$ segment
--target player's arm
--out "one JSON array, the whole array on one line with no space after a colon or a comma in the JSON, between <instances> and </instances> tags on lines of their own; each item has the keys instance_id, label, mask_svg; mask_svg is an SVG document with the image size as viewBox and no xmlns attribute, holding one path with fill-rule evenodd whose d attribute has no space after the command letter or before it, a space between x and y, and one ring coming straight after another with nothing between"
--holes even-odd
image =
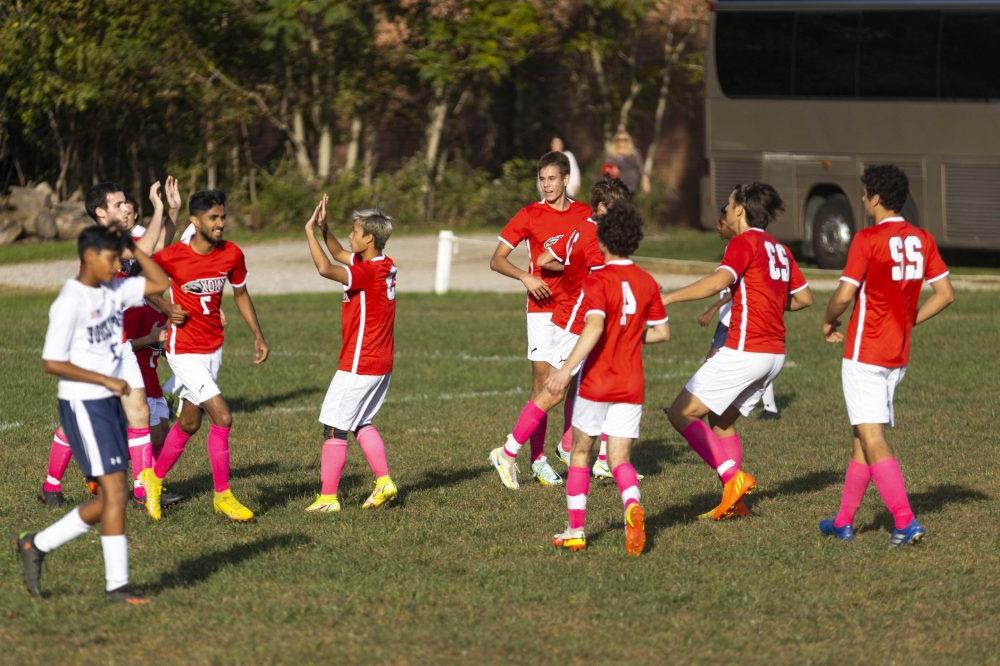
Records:
<instances>
[{"instance_id":1,"label":"player's arm","mask_svg":"<svg viewBox=\"0 0 1000 666\"><path fill-rule=\"evenodd\" d=\"M713 303L703 312L697 317L697 323L702 327L707 326L718 311L724 304L731 301L731 294L727 293L725 297L719 299Z\"/></svg>"},{"instance_id":2,"label":"player's arm","mask_svg":"<svg viewBox=\"0 0 1000 666\"><path fill-rule=\"evenodd\" d=\"M311 220L315 229L319 229L322 233L325 245L335 261L348 266L352 264L353 253L343 247L335 235L330 233L327 222L327 211L328 195L324 194L313 213Z\"/></svg>"},{"instance_id":3,"label":"player's arm","mask_svg":"<svg viewBox=\"0 0 1000 666\"><path fill-rule=\"evenodd\" d=\"M562 272L564 269L564 264L552 253L550 248L547 252L540 257L540 260L545 260L539 264L540 268L553 272Z\"/></svg>"},{"instance_id":4,"label":"player's arm","mask_svg":"<svg viewBox=\"0 0 1000 666\"><path fill-rule=\"evenodd\" d=\"M70 362L70 347L74 331L77 326L76 316L61 295L49 311L49 325L46 333L42 355L44 372L66 380L102 385L118 396L128 395L130 389L126 381L108 376L82 368Z\"/></svg>"},{"instance_id":5,"label":"player's arm","mask_svg":"<svg viewBox=\"0 0 1000 666\"><path fill-rule=\"evenodd\" d=\"M949 277L946 275L929 283L932 289L932 295L922 304L918 310L915 324L920 324L935 316L953 303L955 299L955 293Z\"/></svg>"},{"instance_id":6,"label":"player's arm","mask_svg":"<svg viewBox=\"0 0 1000 666\"><path fill-rule=\"evenodd\" d=\"M490 261L491 270L505 276L521 281L529 293L537 299L542 300L549 298L552 294L544 281L515 266L508 258L514 248L504 242L499 242Z\"/></svg>"},{"instance_id":7,"label":"player's arm","mask_svg":"<svg viewBox=\"0 0 1000 666\"><path fill-rule=\"evenodd\" d=\"M254 337L255 359L255 364L261 364L266 360L269 354L269 347L264 338L252 300L246 287L233 287L234 303Z\"/></svg>"},{"instance_id":8,"label":"player's arm","mask_svg":"<svg viewBox=\"0 0 1000 666\"><path fill-rule=\"evenodd\" d=\"M147 228L142 237L135 241L135 245L141 250L149 256L159 249L158 242L162 239L163 221L163 204L160 194L161 183L157 181L150 186L149 195L149 199L153 206L153 215Z\"/></svg>"},{"instance_id":9,"label":"player's arm","mask_svg":"<svg viewBox=\"0 0 1000 666\"><path fill-rule=\"evenodd\" d=\"M149 333L146 335L129 340L134 352L147 347L155 346L163 341L163 335L166 330L164 326L153 325Z\"/></svg>"},{"instance_id":10,"label":"player's arm","mask_svg":"<svg viewBox=\"0 0 1000 666\"><path fill-rule=\"evenodd\" d=\"M167 175L164 186L164 192L167 202L167 215L164 221L163 227L158 245L159 249L166 247L172 243L176 232L181 205L182 201L177 184L177 180L173 176Z\"/></svg>"},{"instance_id":11,"label":"player's arm","mask_svg":"<svg viewBox=\"0 0 1000 666\"><path fill-rule=\"evenodd\" d=\"M43 360L43 370L47 373L69 381L95 384L103 386L117 396L127 396L130 392L130 387L126 381L85 369L67 361Z\"/></svg>"},{"instance_id":12,"label":"player's arm","mask_svg":"<svg viewBox=\"0 0 1000 666\"><path fill-rule=\"evenodd\" d=\"M814 301L811 289L807 286L806 286L792 293L787 306L788 311L798 311L810 307Z\"/></svg>"},{"instance_id":13,"label":"player's arm","mask_svg":"<svg viewBox=\"0 0 1000 666\"><path fill-rule=\"evenodd\" d=\"M597 344L603 334L605 315L599 311L592 311L587 314L584 327L576 344L561 369L552 371L546 382L546 387L549 392L556 395L560 395L566 390L571 378L571 370L583 362Z\"/></svg>"},{"instance_id":14,"label":"player's arm","mask_svg":"<svg viewBox=\"0 0 1000 666\"><path fill-rule=\"evenodd\" d=\"M647 328L644 333L643 342L645 344L654 344L668 341L670 338L670 330L668 322L664 322Z\"/></svg>"},{"instance_id":15,"label":"player's arm","mask_svg":"<svg viewBox=\"0 0 1000 666\"><path fill-rule=\"evenodd\" d=\"M711 274L702 278L697 281L678 290L665 294L661 299L665 307L674 303L698 300L704 299L729 287L735 280L734 274L727 268L721 266Z\"/></svg>"},{"instance_id":16,"label":"player's arm","mask_svg":"<svg viewBox=\"0 0 1000 666\"><path fill-rule=\"evenodd\" d=\"M131 243L131 237L127 237L129 246L128 250L139 264L145 281L145 296L148 297L161 294L169 285L169 278L161 266L150 257L140 246L138 241ZM149 235L148 230L146 235Z\"/></svg>"},{"instance_id":17,"label":"player's arm","mask_svg":"<svg viewBox=\"0 0 1000 666\"><path fill-rule=\"evenodd\" d=\"M350 276L347 268L332 263L316 237L316 231L321 223L325 229L325 206L328 195L324 195L304 227L311 257L318 272L322 277L339 282L345 285L349 283ZM333 243L343 252L342 248L334 238ZM346 253L348 264L350 261L350 253ZM336 258L338 252L332 251ZM326 244L329 246L329 239Z\"/></svg>"},{"instance_id":18,"label":"player's arm","mask_svg":"<svg viewBox=\"0 0 1000 666\"><path fill-rule=\"evenodd\" d=\"M838 330L841 324L840 318L854 299L858 286L852 283L842 279L828 302L823 324L823 336L830 343L842 342L844 338L843 334Z\"/></svg>"}]
</instances>

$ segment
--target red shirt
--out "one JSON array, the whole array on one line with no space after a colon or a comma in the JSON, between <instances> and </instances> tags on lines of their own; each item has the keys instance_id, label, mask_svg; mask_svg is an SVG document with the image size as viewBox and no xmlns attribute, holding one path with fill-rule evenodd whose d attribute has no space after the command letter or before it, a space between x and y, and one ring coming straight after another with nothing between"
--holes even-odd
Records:
<instances>
[{"instance_id":1,"label":"red shirt","mask_svg":"<svg viewBox=\"0 0 1000 666\"><path fill-rule=\"evenodd\" d=\"M559 211L544 202L534 202L523 208L503 227L498 239L513 249L522 241L527 240L530 259L529 270L530 274L543 280L548 286L552 296L544 301L538 301L528 293L527 312L552 313L557 304L561 290L562 272L541 269L538 263L544 263L549 257L540 257L546 249L554 244L588 218L591 213L590 207L577 201L570 200L570 206L564 211Z\"/></svg>"},{"instance_id":2,"label":"red shirt","mask_svg":"<svg viewBox=\"0 0 1000 666\"><path fill-rule=\"evenodd\" d=\"M733 275L736 281L729 287L732 294L729 332L725 346L740 351L777 354L785 354L785 333L784 316L789 296L809 287L790 251L764 230L752 227L730 240L726 248L720 267Z\"/></svg>"},{"instance_id":3,"label":"red shirt","mask_svg":"<svg viewBox=\"0 0 1000 666\"><path fill-rule=\"evenodd\" d=\"M901 217L892 217L858 232L852 241L841 279L858 287L854 308L845 338L844 358L889 368L902 367L908 363L912 328L915 322L922 283L925 279L930 282L946 277L949 272L939 253L934 237L925 230L912 226Z\"/></svg>"},{"instance_id":4,"label":"red shirt","mask_svg":"<svg viewBox=\"0 0 1000 666\"><path fill-rule=\"evenodd\" d=\"M579 395L594 402L642 404L644 400L644 378L642 354L643 337L647 327L667 322L668 318L660 297L660 287L651 275L628 260L613 260L591 272L585 279L583 287L584 298L582 307L586 316L599 314L604 316L604 330L600 340L585 360L581 375Z\"/></svg>"},{"instance_id":5,"label":"red shirt","mask_svg":"<svg viewBox=\"0 0 1000 666\"><path fill-rule=\"evenodd\" d=\"M565 235L548 248L549 253L564 264L561 291L552 316L552 323L556 326L577 335L582 331L584 323L584 312L581 306L583 298L582 287L584 280L593 268L604 264L604 257L599 248L596 231L596 222L589 218L573 231Z\"/></svg>"},{"instance_id":6,"label":"red shirt","mask_svg":"<svg viewBox=\"0 0 1000 666\"><path fill-rule=\"evenodd\" d=\"M394 348L395 291L397 270L391 258L381 255L365 262L359 254L352 254L352 265L348 267L348 282L344 287L341 322L342 326L342 346L338 369L360 375L382 375L390 373L393 367Z\"/></svg>"},{"instance_id":7,"label":"red shirt","mask_svg":"<svg viewBox=\"0 0 1000 666\"><path fill-rule=\"evenodd\" d=\"M154 326L165 326L168 317L149 305L127 309L124 314L124 332L126 340L134 340L149 334ZM147 397L154 398L162 397L163 393L157 372L158 359L164 352L163 344L158 342L153 345L144 347L135 351L142 376Z\"/></svg>"},{"instance_id":8,"label":"red shirt","mask_svg":"<svg viewBox=\"0 0 1000 666\"><path fill-rule=\"evenodd\" d=\"M189 244L175 243L155 254L153 258L163 269L171 279L170 296L172 303L180 305L190 315L182 325L171 324L167 345L167 353L178 354L188 353L209 354L220 348L224 341L224 329L221 321L220 310L223 290L227 280L235 287L245 287L247 276L244 255L236 245L227 241L222 241L207 255L198 254Z\"/></svg>"}]
</instances>

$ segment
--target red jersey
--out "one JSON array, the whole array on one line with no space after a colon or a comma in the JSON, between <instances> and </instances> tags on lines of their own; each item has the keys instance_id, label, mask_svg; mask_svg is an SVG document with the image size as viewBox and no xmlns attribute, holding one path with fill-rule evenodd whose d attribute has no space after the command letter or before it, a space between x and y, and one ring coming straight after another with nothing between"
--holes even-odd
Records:
<instances>
[{"instance_id":1,"label":"red jersey","mask_svg":"<svg viewBox=\"0 0 1000 666\"><path fill-rule=\"evenodd\" d=\"M193 353L208 354L220 348L224 341L224 329L221 321L220 310L223 290L227 280L235 287L244 287L248 277L243 253L234 243L222 241L206 255L198 254L189 244L175 243L155 254L153 258L163 269L171 279L170 294L171 303L176 304L189 313L188 319L181 325L171 324L166 350L173 354Z\"/></svg>"},{"instance_id":2,"label":"red jersey","mask_svg":"<svg viewBox=\"0 0 1000 666\"><path fill-rule=\"evenodd\" d=\"M590 207L575 200L570 200L570 206L564 211L559 211L544 202L534 202L523 208L503 227L498 239L513 249L523 241L527 240L530 259L529 268L530 274L543 280L549 288L551 297L541 302L528 293L527 312L553 312L557 304L561 290L562 272L541 269L538 264L547 262L548 256L541 256L547 248L553 245L587 219L591 213Z\"/></svg>"},{"instance_id":3,"label":"red jersey","mask_svg":"<svg viewBox=\"0 0 1000 666\"><path fill-rule=\"evenodd\" d=\"M925 230L912 226L901 217L890 217L857 233L852 241L841 280L859 287L845 339L844 358L889 368L902 367L908 363L912 328L915 322L920 291L924 279L930 282L946 277L949 272L938 251L935 239Z\"/></svg>"},{"instance_id":4,"label":"red jersey","mask_svg":"<svg viewBox=\"0 0 1000 666\"><path fill-rule=\"evenodd\" d=\"M390 373L393 367L394 349L395 292L397 270L391 258L381 255L365 262L359 254L352 254L352 265L348 267L348 282L344 287L341 321L342 327L342 346L338 369L361 375L382 375Z\"/></svg>"},{"instance_id":5,"label":"red jersey","mask_svg":"<svg viewBox=\"0 0 1000 666\"><path fill-rule=\"evenodd\" d=\"M719 268L729 271L736 280L730 287L732 295L729 332L725 346L740 351L777 354L785 354L785 334L784 315L790 295L809 287L790 251L762 229L751 227L729 241Z\"/></svg>"},{"instance_id":6,"label":"red jersey","mask_svg":"<svg viewBox=\"0 0 1000 666\"><path fill-rule=\"evenodd\" d=\"M602 336L585 361L581 374L579 395L594 402L642 404L644 400L644 376L642 354L643 337L647 327L667 322L668 318L661 300L659 285L652 276L629 260L614 260L592 271L585 279L583 287L583 308L585 315L600 314L604 316L604 330Z\"/></svg>"},{"instance_id":7,"label":"red jersey","mask_svg":"<svg viewBox=\"0 0 1000 666\"><path fill-rule=\"evenodd\" d=\"M133 340L148 335L154 326L165 326L168 317L149 305L127 309L124 314L124 335L127 340ZM153 345L134 350L142 376L147 397L154 398L162 397L163 393L157 372L158 359L165 351L162 343L157 342Z\"/></svg>"},{"instance_id":8,"label":"red jersey","mask_svg":"<svg viewBox=\"0 0 1000 666\"><path fill-rule=\"evenodd\" d=\"M556 326L577 335L582 331L584 323L584 313L581 307L583 298L582 287L584 280L593 268L604 264L604 257L599 247L596 232L596 222L589 218L575 229L548 248L549 253L564 264L561 292L552 315L552 323Z\"/></svg>"}]
</instances>

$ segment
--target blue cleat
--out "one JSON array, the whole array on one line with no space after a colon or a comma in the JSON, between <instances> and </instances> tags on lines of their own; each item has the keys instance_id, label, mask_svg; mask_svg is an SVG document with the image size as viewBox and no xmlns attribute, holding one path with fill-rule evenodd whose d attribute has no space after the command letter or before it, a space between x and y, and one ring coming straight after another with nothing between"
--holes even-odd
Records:
<instances>
[{"instance_id":1,"label":"blue cleat","mask_svg":"<svg viewBox=\"0 0 1000 666\"><path fill-rule=\"evenodd\" d=\"M925 533L924 527L914 518L907 526L901 529L893 529L890 540L890 548L899 548L910 543L915 544L921 541Z\"/></svg>"},{"instance_id":2,"label":"blue cleat","mask_svg":"<svg viewBox=\"0 0 1000 666\"><path fill-rule=\"evenodd\" d=\"M824 519L819 522L819 529L822 534L828 536L833 536L840 540L845 541L853 540L855 533L852 525L848 524L839 528L834 526L834 519Z\"/></svg>"}]
</instances>

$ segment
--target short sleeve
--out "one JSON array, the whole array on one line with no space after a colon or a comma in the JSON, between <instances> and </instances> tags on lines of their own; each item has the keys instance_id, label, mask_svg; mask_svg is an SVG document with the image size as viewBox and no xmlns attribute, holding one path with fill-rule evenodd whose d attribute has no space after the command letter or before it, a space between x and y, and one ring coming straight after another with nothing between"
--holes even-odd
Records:
<instances>
[{"instance_id":1,"label":"short sleeve","mask_svg":"<svg viewBox=\"0 0 1000 666\"><path fill-rule=\"evenodd\" d=\"M728 244L725 250L719 269L723 269L732 274L735 283L747 270L753 257L753 250L749 242L743 234L733 238Z\"/></svg>"},{"instance_id":2,"label":"short sleeve","mask_svg":"<svg viewBox=\"0 0 1000 666\"><path fill-rule=\"evenodd\" d=\"M585 249L585 260L588 267L592 268L605 264L605 259L604 255L601 251L598 242L595 240L587 245Z\"/></svg>"},{"instance_id":3,"label":"short sleeve","mask_svg":"<svg viewBox=\"0 0 1000 666\"><path fill-rule=\"evenodd\" d=\"M949 270L942 258L940 254L934 237L926 233L925 268L925 274L927 283L932 283L949 275Z\"/></svg>"},{"instance_id":4,"label":"short sleeve","mask_svg":"<svg viewBox=\"0 0 1000 666\"><path fill-rule=\"evenodd\" d=\"M606 318L606 298L603 281L597 273L591 273L585 278L582 289L583 297L581 304L581 310L584 312L584 321L592 314L599 315Z\"/></svg>"},{"instance_id":5,"label":"short sleeve","mask_svg":"<svg viewBox=\"0 0 1000 666\"><path fill-rule=\"evenodd\" d=\"M241 249L234 246L235 252L235 261L228 275L228 278L233 288L240 288L246 286L248 273L245 262L245 257Z\"/></svg>"},{"instance_id":6,"label":"short sleeve","mask_svg":"<svg viewBox=\"0 0 1000 666\"><path fill-rule=\"evenodd\" d=\"M567 234L562 234L557 241L547 248L549 253L557 260L561 263L566 264L568 257L568 250L570 246L570 242L573 237L579 235L579 231L574 231Z\"/></svg>"},{"instance_id":7,"label":"short sleeve","mask_svg":"<svg viewBox=\"0 0 1000 666\"><path fill-rule=\"evenodd\" d=\"M123 327L124 335L127 340L133 340L143 336L149 332L149 327L143 330L146 317L144 308L133 308L125 311L123 318Z\"/></svg>"},{"instance_id":8,"label":"short sleeve","mask_svg":"<svg viewBox=\"0 0 1000 666\"><path fill-rule=\"evenodd\" d=\"M849 248L846 264L839 280L852 284L856 287L860 287L866 276L870 257L865 235L859 234L854 237Z\"/></svg>"},{"instance_id":9,"label":"short sleeve","mask_svg":"<svg viewBox=\"0 0 1000 666\"><path fill-rule=\"evenodd\" d=\"M146 281L146 277L133 277L129 278L117 278L112 281L112 286L115 292L115 298L121 308L125 309L139 306L144 304Z\"/></svg>"},{"instance_id":10,"label":"short sleeve","mask_svg":"<svg viewBox=\"0 0 1000 666\"><path fill-rule=\"evenodd\" d=\"M77 304L70 298L61 294L50 307L49 314L49 323L46 333L42 355L43 360L58 361L69 361L70 347L76 326L78 314Z\"/></svg>"},{"instance_id":11,"label":"short sleeve","mask_svg":"<svg viewBox=\"0 0 1000 666\"><path fill-rule=\"evenodd\" d=\"M656 326L668 322L669 318L659 293L658 289L653 295L646 322L647 326Z\"/></svg>"},{"instance_id":12,"label":"short sleeve","mask_svg":"<svg viewBox=\"0 0 1000 666\"><path fill-rule=\"evenodd\" d=\"M513 249L525 239L529 236L530 225L530 221L527 207L523 208L508 221L499 234L499 240Z\"/></svg>"},{"instance_id":13,"label":"short sleeve","mask_svg":"<svg viewBox=\"0 0 1000 666\"><path fill-rule=\"evenodd\" d=\"M797 263L791 253L786 247L786 255L790 264L790 277L789 290L790 294L794 294L807 288L809 285L805 277L802 273Z\"/></svg>"},{"instance_id":14,"label":"short sleeve","mask_svg":"<svg viewBox=\"0 0 1000 666\"><path fill-rule=\"evenodd\" d=\"M151 259L156 263L170 276L171 270L171 261L173 254L171 245L152 255Z\"/></svg>"},{"instance_id":15,"label":"short sleeve","mask_svg":"<svg viewBox=\"0 0 1000 666\"><path fill-rule=\"evenodd\" d=\"M351 266L347 268L348 276L347 289L351 291L356 291L363 290L372 285L375 281L378 268L376 262L369 261L365 262L363 261L359 262L355 261Z\"/></svg>"}]
</instances>

